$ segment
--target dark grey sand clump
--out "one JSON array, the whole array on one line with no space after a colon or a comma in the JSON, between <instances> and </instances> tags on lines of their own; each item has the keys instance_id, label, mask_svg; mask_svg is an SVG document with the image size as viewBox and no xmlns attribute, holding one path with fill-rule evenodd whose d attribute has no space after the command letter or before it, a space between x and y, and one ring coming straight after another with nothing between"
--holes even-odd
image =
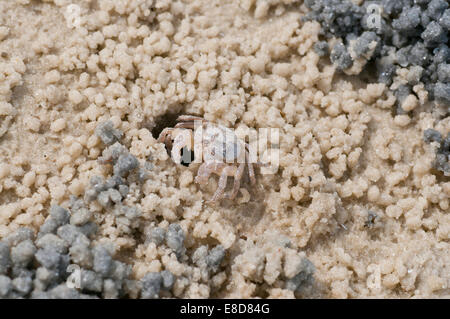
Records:
<instances>
[{"instance_id":1,"label":"dark grey sand clump","mask_svg":"<svg viewBox=\"0 0 450 319\"><path fill-rule=\"evenodd\" d=\"M375 66L377 81L389 86L394 83L397 76L396 70L405 67L408 71L407 83L392 87L397 100L395 114L407 114L402 108L402 104L409 95L414 93L412 87L422 82L428 94L428 100L436 102L430 104L428 112L433 112L436 105L440 106L439 117L443 118L450 115L450 49L448 45L449 41L450 19L450 6L447 0L405 0L393 1L389 0L365 1L358 5L349 0L308 0L304 2L311 11L303 19L318 21L322 27L321 33L325 39L335 38L339 41L329 50L325 41L318 42L313 49L321 56L329 56L331 61L338 69L344 72L353 66L355 60L367 53L374 46L373 53L366 58ZM436 158L433 164L438 171L442 171L446 175L450 175L450 164L444 141L436 153Z\"/></svg>"},{"instance_id":2,"label":"dark grey sand clump","mask_svg":"<svg viewBox=\"0 0 450 319\"><path fill-rule=\"evenodd\" d=\"M334 38L341 39L331 49L329 54L332 62L341 70L345 70L351 67L353 62L349 52L351 48L355 53L355 57L360 56L367 51L372 41L376 42L376 48L371 60L375 62L378 81L389 85L393 83L398 68L405 68L415 72L417 76L411 79L407 85L411 87L420 82L424 84L430 99L438 102L447 106L446 115L450 112L450 50L448 46L448 34L450 27L450 8L447 0L418 1L408 0L390 1L392 0L364 1L359 6L348 0L308 0L304 3L311 10L304 19L318 21L322 27L322 34L325 39ZM323 44L318 44L315 49L322 56L327 54Z\"/></svg>"}]
</instances>

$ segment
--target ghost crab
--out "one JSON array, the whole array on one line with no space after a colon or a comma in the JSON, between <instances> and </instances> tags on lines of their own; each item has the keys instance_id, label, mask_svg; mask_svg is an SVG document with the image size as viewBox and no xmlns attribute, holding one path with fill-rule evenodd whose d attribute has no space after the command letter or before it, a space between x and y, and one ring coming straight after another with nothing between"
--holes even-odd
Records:
<instances>
[{"instance_id":1,"label":"ghost crab","mask_svg":"<svg viewBox=\"0 0 450 319\"><path fill-rule=\"evenodd\" d=\"M201 185L207 184L212 173L220 176L217 190L208 202L213 203L218 201L223 198L234 199L239 191L241 180L244 174L245 166L248 168L248 175L253 186L256 183L253 164L250 160L250 156L249 145L238 138L232 130L226 127L208 121L200 117L188 115L182 115L177 118L177 123L174 128L165 128L161 133L157 141L165 144L171 151L171 156L175 163L180 164L182 149L186 147L189 150L193 150L196 155L202 154L203 161L198 170L195 178L195 182ZM233 188L229 194L225 194L225 190L228 176L234 177ZM201 141L201 145L194 145L194 141Z\"/></svg>"}]
</instances>

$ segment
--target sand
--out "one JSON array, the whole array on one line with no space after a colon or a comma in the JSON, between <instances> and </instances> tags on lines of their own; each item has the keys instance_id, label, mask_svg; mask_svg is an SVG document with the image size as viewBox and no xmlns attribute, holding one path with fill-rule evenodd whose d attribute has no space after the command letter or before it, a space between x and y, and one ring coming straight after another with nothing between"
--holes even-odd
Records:
<instances>
[{"instance_id":1,"label":"sand","mask_svg":"<svg viewBox=\"0 0 450 319\"><path fill-rule=\"evenodd\" d=\"M92 176L111 176L111 168L96 161L106 147L94 133L98 124L110 119L123 134L122 142L148 171L149 179L144 183L132 182L126 203L140 208L143 213L134 228L124 227L111 212L94 201L88 206L100 228L96 242L115 242L117 254L133 266L133 277L140 279L149 271L169 270L179 278L170 296L185 298L211 297L328 298L417 298L450 298L449 212L450 180L432 168L436 145L423 143L423 131L431 127L446 135L450 127L450 118L438 121L428 112L426 92L418 85L416 89L421 100L406 102L415 116L393 115L391 110L396 100L389 88L337 72L329 60L319 57L312 48L319 39L320 24L300 21L306 9L300 2L291 0L192 1L144 0L16 1L0 1L0 239L22 226L37 229L44 221L52 204L67 206L70 195L83 196ZM155 134L179 114L193 114L231 128L280 128L280 167L275 175L261 175L257 169L255 187L244 181L238 198L211 205L206 203L217 187L217 177L201 188L193 181L199 167L178 165L172 162L163 144L157 142ZM186 256L191 256L199 246L221 244L226 250L226 257L219 272L213 275L204 272L187 258L180 260L166 247L146 242L142 233L154 226L167 227L169 223L179 223L186 234ZM312 285L294 292L285 286L300 261L305 256L316 268ZM78 21L67 8L75 3L81 11Z\"/></svg>"}]
</instances>

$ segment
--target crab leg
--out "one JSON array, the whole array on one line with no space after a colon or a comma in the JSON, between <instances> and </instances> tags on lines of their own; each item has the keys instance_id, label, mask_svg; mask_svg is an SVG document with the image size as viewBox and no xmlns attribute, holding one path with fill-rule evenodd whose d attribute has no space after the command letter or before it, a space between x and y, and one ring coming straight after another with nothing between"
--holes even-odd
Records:
<instances>
[{"instance_id":1,"label":"crab leg","mask_svg":"<svg viewBox=\"0 0 450 319\"><path fill-rule=\"evenodd\" d=\"M177 122L180 122L175 125L175 128L185 128L194 130L195 128L195 122L197 121L201 121L202 123L206 123L209 121L202 119L204 118L188 115L182 115L177 118Z\"/></svg>"},{"instance_id":2,"label":"crab leg","mask_svg":"<svg viewBox=\"0 0 450 319\"><path fill-rule=\"evenodd\" d=\"M195 178L195 182L202 185L205 184L209 183L208 182L209 177L214 170L211 165L213 164L211 163L204 163L202 164L201 164L197 172L197 176Z\"/></svg>"},{"instance_id":3,"label":"crab leg","mask_svg":"<svg viewBox=\"0 0 450 319\"><path fill-rule=\"evenodd\" d=\"M250 145L246 144L246 160L248 168L249 177L252 185L255 185L256 181L255 176L253 164L250 161L249 146Z\"/></svg>"},{"instance_id":4,"label":"crab leg","mask_svg":"<svg viewBox=\"0 0 450 319\"><path fill-rule=\"evenodd\" d=\"M255 175L253 165L254 164L248 163L248 168L250 180L252 185L255 185L256 183Z\"/></svg>"},{"instance_id":5,"label":"crab leg","mask_svg":"<svg viewBox=\"0 0 450 319\"><path fill-rule=\"evenodd\" d=\"M198 121L207 122L206 120L200 117L195 116L191 115L181 115L177 118L177 122L188 122L192 121L192 122L197 120Z\"/></svg>"},{"instance_id":6,"label":"crab leg","mask_svg":"<svg viewBox=\"0 0 450 319\"><path fill-rule=\"evenodd\" d=\"M194 128L194 122L180 122L182 123L177 123L175 126L175 128L182 128L189 129L193 130Z\"/></svg>"},{"instance_id":7,"label":"crab leg","mask_svg":"<svg viewBox=\"0 0 450 319\"><path fill-rule=\"evenodd\" d=\"M231 166L227 166L223 168L223 169L219 179L218 187L212 198L207 202L211 202L209 203L215 202L224 197L224 194L227 183L227 177L229 176L233 176L234 171L235 167Z\"/></svg>"},{"instance_id":8,"label":"crab leg","mask_svg":"<svg viewBox=\"0 0 450 319\"><path fill-rule=\"evenodd\" d=\"M245 163L241 163L243 164L240 164L234 175L234 182L232 191L229 196L227 196L229 199L233 200L237 194L239 190L240 186L240 181L245 168Z\"/></svg>"}]
</instances>

